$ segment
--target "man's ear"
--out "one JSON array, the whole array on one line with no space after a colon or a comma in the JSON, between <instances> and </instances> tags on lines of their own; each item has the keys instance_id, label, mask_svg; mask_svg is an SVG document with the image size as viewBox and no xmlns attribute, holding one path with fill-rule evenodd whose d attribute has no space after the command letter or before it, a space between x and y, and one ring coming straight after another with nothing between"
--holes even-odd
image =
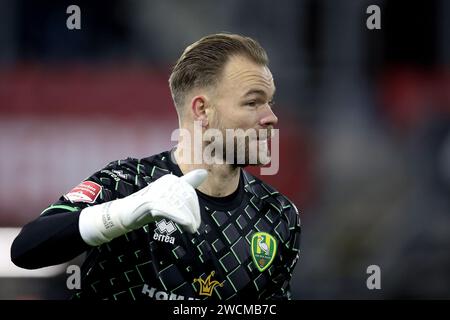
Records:
<instances>
[{"instance_id":1,"label":"man's ear","mask_svg":"<svg viewBox=\"0 0 450 320\"><path fill-rule=\"evenodd\" d=\"M208 98L203 95L198 95L200 96L195 96L191 101L191 107L193 115L194 121L201 121L202 125L202 127L205 127L209 125L207 109L209 108Z\"/></svg>"}]
</instances>

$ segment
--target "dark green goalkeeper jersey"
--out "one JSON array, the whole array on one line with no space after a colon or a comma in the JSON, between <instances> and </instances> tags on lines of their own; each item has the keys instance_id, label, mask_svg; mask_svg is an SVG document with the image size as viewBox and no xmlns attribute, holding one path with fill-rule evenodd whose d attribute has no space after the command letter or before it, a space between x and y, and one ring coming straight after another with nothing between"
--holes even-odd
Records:
<instances>
[{"instance_id":1,"label":"dark green goalkeeper jersey","mask_svg":"<svg viewBox=\"0 0 450 320\"><path fill-rule=\"evenodd\" d=\"M196 233L190 234L171 220L165 219L146 225L98 247L88 247L86 259L82 267L81 289L74 294L73 298L88 299L130 300L153 299L157 300L176 299L210 299L231 300L239 298L256 299L290 299L290 278L298 259L301 229L299 214L294 204L276 190L245 171L241 170L239 187L233 194L221 198L211 197L197 190L201 213L201 225ZM41 218L64 212L78 213L85 207L128 196L166 174L182 175L180 168L171 160L171 152L167 151L144 159L129 159L113 162L91 176L43 212Z\"/></svg>"}]
</instances>

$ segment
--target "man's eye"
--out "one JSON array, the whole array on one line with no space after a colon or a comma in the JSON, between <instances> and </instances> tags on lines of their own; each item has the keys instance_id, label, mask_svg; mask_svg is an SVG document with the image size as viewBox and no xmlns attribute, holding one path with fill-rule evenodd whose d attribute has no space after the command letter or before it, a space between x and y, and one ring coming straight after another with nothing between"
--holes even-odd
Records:
<instances>
[{"instance_id":1,"label":"man's eye","mask_svg":"<svg viewBox=\"0 0 450 320\"><path fill-rule=\"evenodd\" d=\"M269 100L269 105L272 109L275 105L275 101L273 100L272 100L270 102Z\"/></svg>"},{"instance_id":2,"label":"man's eye","mask_svg":"<svg viewBox=\"0 0 450 320\"><path fill-rule=\"evenodd\" d=\"M246 105L251 106L252 106L252 107L257 105L257 102L254 100L250 101L249 100L246 104Z\"/></svg>"}]
</instances>

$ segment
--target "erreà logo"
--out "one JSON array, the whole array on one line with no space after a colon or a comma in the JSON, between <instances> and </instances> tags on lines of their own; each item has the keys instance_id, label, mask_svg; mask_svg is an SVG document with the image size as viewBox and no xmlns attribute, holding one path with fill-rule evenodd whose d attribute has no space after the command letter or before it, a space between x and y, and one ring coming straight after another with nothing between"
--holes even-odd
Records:
<instances>
[{"instance_id":1,"label":"erre\u00e0 logo","mask_svg":"<svg viewBox=\"0 0 450 320\"><path fill-rule=\"evenodd\" d=\"M204 281L200 276L199 278L195 278L193 283L199 282L200 284L200 288L199 295L211 296L213 291L214 287L217 286L223 287L224 280L221 284L218 280L211 281L211 279L214 275L216 271L212 271L208 277Z\"/></svg>"},{"instance_id":2,"label":"erre\u00e0 logo","mask_svg":"<svg viewBox=\"0 0 450 320\"><path fill-rule=\"evenodd\" d=\"M156 223L157 228L160 233L160 234L164 234L169 235L176 231L176 228L174 224L170 219L168 223L165 219L163 219L157 222Z\"/></svg>"},{"instance_id":3,"label":"erre\u00e0 logo","mask_svg":"<svg viewBox=\"0 0 450 320\"><path fill-rule=\"evenodd\" d=\"M265 270L270 266L274 259L276 254L277 247L275 238L269 234L264 232L257 232L252 236L251 247L251 252L253 260L257 267L259 271L263 272Z\"/></svg>"},{"instance_id":4,"label":"erre\u00e0 logo","mask_svg":"<svg viewBox=\"0 0 450 320\"><path fill-rule=\"evenodd\" d=\"M177 230L175 224L170 219L168 222L164 219L160 220L160 221L156 222L156 228L154 231L153 239L158 241L163 242L174 244L175 242L175 237L170 236L171 234Z\"/></svg>"}]
</instances>

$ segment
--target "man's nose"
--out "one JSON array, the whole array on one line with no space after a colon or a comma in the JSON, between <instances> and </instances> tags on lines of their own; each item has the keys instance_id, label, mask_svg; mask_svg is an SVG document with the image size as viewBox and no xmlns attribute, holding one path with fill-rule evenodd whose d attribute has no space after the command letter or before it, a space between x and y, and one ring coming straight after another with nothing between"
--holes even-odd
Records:
<instances>
[{"instance_id":1,"label":"man's nose","mask_svg":"<svg viewBox=\"0 0 450 320\"><path fill-rule=\"evenodd\" d=\"M270 106L267 103L263 108L260 119L259 124L264 127L269 126L274 126L278 123L278 119L277 117Z\"/></svg>"}]
</instances>

